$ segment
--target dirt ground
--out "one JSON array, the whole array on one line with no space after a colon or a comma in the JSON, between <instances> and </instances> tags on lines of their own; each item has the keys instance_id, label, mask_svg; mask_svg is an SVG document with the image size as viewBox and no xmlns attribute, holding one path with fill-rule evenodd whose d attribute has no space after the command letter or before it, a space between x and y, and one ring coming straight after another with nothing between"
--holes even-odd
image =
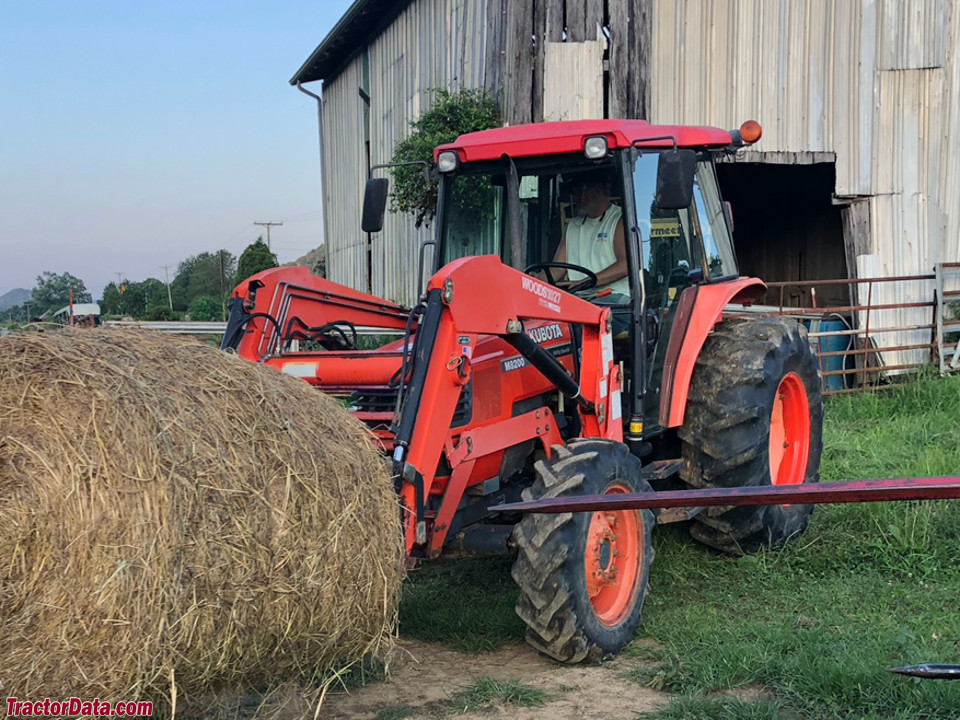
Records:
<instances>
[{"instance_id":1,"label":"dirt ground","mask_svg":"<svg viewBox=\"0 0 960 720\"><path fill-rule=\"evenodd\" d=\"M601 717L605 720L635 720L640 713L656 710L668 701L669 695L642 686L621 676L638 662L620 658L597 665L564 666L549 660L525 644L509 645L495 652L474 655L455 652L440 645L401 638L386 681L370 683L362 688L327 696L319 716L333 720L349 720L374 719L379 711L405 706L413 709L415 714L405 716L411 720L433 720L441 714L453 715L458 711L449 708L449 697L482 678L518 682L541 690L548 695L545 705L529 708L510 705L496 707L494 712L472 712L454 715L464 720L488 720L492 716L506 720L569 720Z\"/></svg>"}]
</instances>

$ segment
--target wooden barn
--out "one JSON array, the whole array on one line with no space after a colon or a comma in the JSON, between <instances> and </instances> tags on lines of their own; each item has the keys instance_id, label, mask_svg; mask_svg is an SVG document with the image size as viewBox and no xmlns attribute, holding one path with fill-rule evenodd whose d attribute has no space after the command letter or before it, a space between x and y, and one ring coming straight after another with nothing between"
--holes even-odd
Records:
<instances>
[{"instance_id":1,"label":"wooden barn","mask_svg":"<svg viewBox=\"0 0 960 720\"><path fill-rule=\"evenodd\" d=\"M367 237L359 228L362 189L370 167L387 161L412 121L431 103L431 88L483 87L499 97L506 123L601 117L640 117L655 123L737 127L748 118L763 125L763 139L719 169L724 196L732 202L741 272L777 281L929 274L935 263L960 259L960 160L954 150L960 138L960 7L948 0L531 0L357 0L290 81L317 96L320 108L323 203L330 278L406 304L415 300L417 248L432 228L416 228L407 216L388 216L384 232ZM932 296L931 282L877 285L873 301L908 302ZM849 304L847 285L820 287L819 304ZM809 288L800 288L787 299L792 305L810 305ZM900 311L902 324L911 322L910 311Z\"/></svg>"}]
</instances>

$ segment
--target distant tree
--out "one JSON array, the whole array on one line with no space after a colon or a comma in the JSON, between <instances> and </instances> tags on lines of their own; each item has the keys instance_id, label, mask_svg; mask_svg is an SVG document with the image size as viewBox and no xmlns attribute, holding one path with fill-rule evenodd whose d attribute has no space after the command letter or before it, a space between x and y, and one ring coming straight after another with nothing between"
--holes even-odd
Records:
<instances>
[{"instance_id":1,"label":"distant tree","mask_svg":"<svg viewBox=\"0 0 960 720\"><path fill-rule=\"evenodd\" d=\"M233 288L233 283L236 273L236 258L225 249L214 253L205 252L188 258L179 264L177 274L171 284L174 309L181 311L187 310L195 299L206 296L219 298L222 292L226 297Z\"/></svg>"},{"instance_id":2,"label":"distant tree","mask_svg":"<svg viewBox=\"0 0 960 720\"><path fill-rule=\"evenodd\" d=\"M99 301L101 308L102 315L122 315L123 311L122 304L123 300L119 284L111 282L105 286L102 297Z\"/></svg>"},{"instance_id":3,"label":"distant tree","mask_svg":"<svg viewBox=\"0 0 960 720\"><path fill-rule=\"evenodd\" d=\"M327 278L327 249L325 243L316 249L316 259L311 269L312 273L323 278Z\"/></svg>"},{"instance_id":4,"label":"distant tree","mask_svg":"<svg viewBox=\"0 0 960 720\"><path fill-rule=\"evenodd\" d=\"M166 287L163 282L155 278L149 278L141 282L129 283L125 295L129 303L129 313L139 319L145 319L152 309L161 305L166 306L168 303Z\"/></svg>"},{"instance_id":5,"label":"distant tree","mask_svg":"<svg viewBox=\"0 0 960 720\"><path fill-rule=\"evenodd\" d=\"M166 287L164 283L154 278L139 282L126 280L116 283L111 282L105 288L100 302L102 314L129 316L138 319L145 319L151 308L161 305L167 305L168 301Z\"/></svg>"},{"instance_id":6,"label":"distant tree","mask_svg":"<svg viewBox=\"0 0 960 720\"><path fill-rule=\"evenodd\" d=\"M262 236L259 236L256 241L247 246L239 258L234 286L253 275L263 270L279 267L276 255L272 253L264 241Z\"/></svg>"},{"instance_id":7,"label":"distant tree","mask_svg":"<svg viewBox=\"0 0 960 720\"><path fill-rule=\"evenodd\" d=\"M145 319L151 321L175 321L180 319L180 314L170 309L168 304L164 304L162 305L158 305L150 309L147 314Z\"/></svg>"},{"instance_id":8,"label":"distant tree","mask_svg":"<svg viewBox=\"0 0 960 720\"><path fill-rule=\"evenodd\" d=\"M56 274L49 271L45 271L36 278L37 284L32 290L30 302L30 313L32 317L38 317L48 310L57 310L67 305L70 300L70 290L73 290L73 303L87 303L92 302L92 298L83 281L68 273Z\"/></svg>"},{"instance_id":9,"label":"distant tree","mask_svg":"<svg viewBox=\"0 0 960 720\"><path fill-rule=\"evenodd\" d=\"M24 309L21 305L11 305L0 310L0 320L4 323L11 323L16 322L18 318L22 318Z\"/></svg>"},{"instance_id":10,"label":"distant tree","mask_svg":"<svg viewBox=\"0 0 960 720\"><path fill-rule=\"evenodd\" d=\"M139 319L146 310L144 303L142 288L139 283L131 281L124 281L121 285L121 306L123 315Z\"/></svg>"},{"instance_id":11,"label":"distant tree","mask_svg":"<svg viewBox=\"0 0 960 720\"><path fill-rule=\"evenodd\" d=\"M188 312L191 321L216 321L221 319L222 315L222 306L221 302L217 297L207 296L201 296L193 300L189 305Z\"/></svg>"}]
</instances>

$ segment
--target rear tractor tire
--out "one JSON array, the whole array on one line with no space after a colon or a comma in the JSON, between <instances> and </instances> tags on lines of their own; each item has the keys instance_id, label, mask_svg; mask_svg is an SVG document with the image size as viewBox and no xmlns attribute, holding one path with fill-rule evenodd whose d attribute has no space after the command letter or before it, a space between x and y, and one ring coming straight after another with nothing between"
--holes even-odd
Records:
<instances>
[{"instance_id":1,"label":"rear tractor tire","mask_svg":"<svg viewBox=\"0 0 960 720\"><path fill-rule=\"evenodd\" d=\"M689 392L684 424L680 431L683 462L681 477L690 485L697 488L791 485L819 482L823 413L817 362L808 343L805 329L795 321L772 317L724 320L709 336L696 363ZM813 505L783 505L779 506L708 507L694 518L690 531L694 539L727 553L742 554L779 546L806 529Z\"/></svg>"},{"instance_id":2,"label":"rear tractor tire","mask_svg":"<svg viewBox=\"0 0 960 720\"><path fill-rule=\"evenodd\" d=\"M545 514L527 514L513 531L519 554L511 572L521 591L515 610L527 626L526 640L538 650L561 662L597 661L619 652L631 639L639 622L654 553L650 535L656 519L650 510L627 510L612 512ZM641 462L621 443L597 439L572 440L566 447L554 446L554 458L536 463L537 481L522 494L525 500L586 495L648 492L652 491L641 475Z\"/></svg>"}]
</instances>

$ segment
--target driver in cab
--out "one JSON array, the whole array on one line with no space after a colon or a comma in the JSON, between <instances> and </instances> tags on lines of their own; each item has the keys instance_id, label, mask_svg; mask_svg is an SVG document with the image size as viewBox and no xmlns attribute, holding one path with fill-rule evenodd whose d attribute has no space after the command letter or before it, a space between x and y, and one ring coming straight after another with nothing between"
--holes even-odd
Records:
<instances>
[{"instance_id":1,"label":"driver in cab","mask_svg":"<svg viewBox=\"0 0 960 720\"><path fill-rule=\"evenodd\" d=\"M592 171L574 176L570 184L570 198L577 211L577 216L567 223L565 233L554 257L554 261L578 265L594 272L597 277L597 284L583 293L591 298L607 290L612 291L597 299L607 304L620 304L629 302L630 293L622 216L622 209L610 202L609 177L604 171ZM587 276L574 270L568 270L557 284L567 288L582 281Z\"/></svg>"},{"instance_id":2,"label":"driver in cab","mask_svg":"<svg viewBox=\"0 0 960 720\"><path fill-rule=\"evenodd\" d=\"M592 171L575 175L570 183L570 198L578 213L568 224L553 261L578 265L594 272L597 277L597 285L579 294L598 304L617 305L630 303L630 291L622 214L622 209L610 201L610 177L605 171ZM557 284L561 287L567 288L584 280L587 276L574 270L567 270Z\"/></svg>"}]
</instances>

